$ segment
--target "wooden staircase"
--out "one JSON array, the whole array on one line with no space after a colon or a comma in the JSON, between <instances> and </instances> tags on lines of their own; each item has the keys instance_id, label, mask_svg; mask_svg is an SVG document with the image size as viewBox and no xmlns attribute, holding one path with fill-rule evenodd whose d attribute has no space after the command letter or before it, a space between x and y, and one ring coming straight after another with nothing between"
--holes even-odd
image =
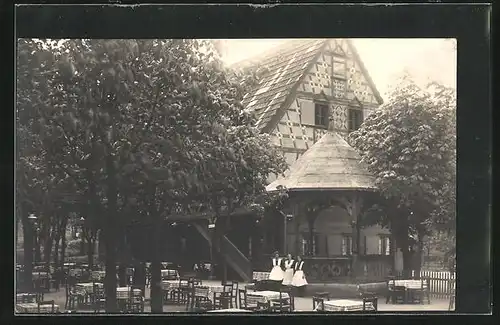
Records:
<instances>
[{"instance_id":1,"label":"wooden staircase","mask_svg":"<svg viewBox=\"0 0 500 325\"><path fill-rule=\"evenodd\" d=\"M252 279L252 264L242 252L224 235L221 240L221 244L224 252L225 252L224 256L228 265L241 277L244 282L250 282ZM196 230L206 239L210 246L212 246L212 238L210 234L206 225L195 222L193 224Z\"/></svg>"}]
</instances>

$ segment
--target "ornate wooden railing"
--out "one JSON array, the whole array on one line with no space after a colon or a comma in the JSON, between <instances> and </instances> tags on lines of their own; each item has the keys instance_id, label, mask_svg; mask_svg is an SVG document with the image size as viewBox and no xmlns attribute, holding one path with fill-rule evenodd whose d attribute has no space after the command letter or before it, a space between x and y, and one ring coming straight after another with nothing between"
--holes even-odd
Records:
<instances>
[{"instance_id":1,"label":"ornate wooden railing","mask_svg":"<svg viewBox=\"0 0 500 325\"><path fill-rule=\"evenodd\" d=\"M349 279L351 260L349 257L304 257L304 271L306 274L308 281L312 283L317 282L343 282Z\"/></svg>"},{"instance_id":2,"label":"ornate wooden railing","mask_svg":"<svg viewBox=\"0 0 500 325\"><path fill-rule=\"evenodd\" d=\"M392 269L392 256L382 256L374 255L372 256L358 256L358 262L354 274L352 271L352 257L304 257L305 262L304 266L304 270L307 276L308 281L312 283L317 282L356 282L358 283L383 281L390 273Z\"/></svg>"}]
</instances>

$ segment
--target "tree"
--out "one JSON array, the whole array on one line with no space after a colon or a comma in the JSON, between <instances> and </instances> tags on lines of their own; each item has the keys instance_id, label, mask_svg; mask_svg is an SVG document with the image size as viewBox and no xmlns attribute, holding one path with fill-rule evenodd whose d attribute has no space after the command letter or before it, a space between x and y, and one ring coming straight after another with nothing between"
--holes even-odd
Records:
<instances>
[{"instance_id":1,"label":"tree","mask_svg":"<svg viewBox=\"0 0 500 325\"><path fill-rule=\"evenodd\" d=\"M35 156L44 167L45 174L36 176L38 180L55 179L64 183L82 204L78 212L86 216L85 221L89 228L102 230L106 253L106 311L116 311L116 267L119 238L127 224L137 222L153 225L151 248L155 251L152 267L152 312L162 312L161 297L159 248L160 226L174 210L186 213L197 206L219 213L247 205L263 191L265 179L270 172L279 173L286 164L264 135L254 128L251 114L242 110L240 102L243 92L237 76L223 69L207 42L194 40L70 40L58 45L49 41L22 40L19 44L20 81L22 85L18 100L30 115L24 122L29 134L36 136L41 153Z\"/></svg>"},{"instance_id":2,"label":"tree","mask_svg":"<svg viewBox=\"0 0 500 325\"><path fill-rule=\"evenodd\" d=\"M403 250L405 270L410 268L409 246L412 246L412 238L416 238L416 242L422 252L423 239L430 229L438 227L450 229L454 227L455 175L456 148L455 111L456 103L454 90L432 82L424 90L416 85L410 76L405 75L393 90L388 102L379 109L367 117L360 129L350 134L349 141L359 152L376 179L376 183L384 197L382 218L376 221L390 226L396 238L396 244Z\"/></svg>"}]
</instances>

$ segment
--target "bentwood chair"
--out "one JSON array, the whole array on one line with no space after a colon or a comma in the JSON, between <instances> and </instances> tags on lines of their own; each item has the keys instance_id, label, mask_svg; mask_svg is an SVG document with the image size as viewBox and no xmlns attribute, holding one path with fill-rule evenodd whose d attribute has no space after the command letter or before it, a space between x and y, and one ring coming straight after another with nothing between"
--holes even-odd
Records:
<instances>
[{"instance_id":1,"label":"bentwood chair","mask_svg":"<svg viewBox=\"0 0 500 325\"><path fill-rule=\"evenodd\" d=\"M91 302L93 307L94 313L97 313L105 309L105 304L106 302L104 288L96 283L94 283L93 286L93 291L91 299Z\"/></svg>"},{"instance_id":2,"label":"bentwood chair","mask_svg":"<svg viewBox=\"0 0 500 325\"><path fill-rule=\"evenodd\" d=\"M324 304L325 298L323 297L317 296L313 296L312 300L313 302L313 310L316 311L324 311Z\"/></svg>"},{"instance_id":3,"label":"bentwood chair","mask_svg":"<svg viewBox=\"0 0 500 325\"><path fill-rule=\"evenodd\" d=\"M49 300L51 301L39 301L37 304L37 312L40 313L41 313L41 306L50 306L48 313L54 314L55 312L55 304L54 300Z\"/></svg>"},{"instance_id":4,"label":"bentwood chair","mask_svg":"<svg viewBox=\"0 0 500 325\"><path fill-rule=\"evenodd\" d=\"M377 311L378 309L378 298L374 293L370 293L366 292L364 293L362 293L361 296L363 303L363 311L367 311L367 307L370 303L373 307L374 311Z\"/></svg>"},{"instance_id":5,"label":"bentwood chair","mask_svg":"<svg viewBox=\"0 0 500 325\"><path fill-rule=\"evenodd\" d=\"M449 291L450 293L448 310L451 311L455 309L455 281L454 279L450 279L448 284L449 286Z\"/></svg>"},{"instance_id":6,"label":"bentwood chair","mask_svg":"<svg viewBox=\"0 0 500 325\"><path fill-rule=\"evenodd\" d=\"M228 309L231 303L232 297L232 292L230 291L225 291L221 292L214 292L213 295L213 305L214 309Z\"/></svg>"},{"instance_id":7,"label":"bentwood chair","mask_svg":"<svg viewBox=\"0 0 500 325\"><path fill-rule=\"evenodd\" d=\"M282 287L279 292L279 298L278 300L272 299L270 301L270 311L273 312L293 312L294 310L294 299L293 292L291 287ZM286 298L286 295L288 295L288 298Z\"/></svg>"},{"instance_id":8,"label":"bentwood chair","mask_svg":"<svg viewBox=\"0 0 500 325\"><path fill-rule=\"evenodd\" d=\"M237 282L229 281L225 281L227 282L223 283L223 291L226 292L230 293L230 295L229 308L233 308L233 301L235 305L236 303L237 305L237 298L234 293L235 289L237 290L238 283Z\"/></svg>"}]
</instances>

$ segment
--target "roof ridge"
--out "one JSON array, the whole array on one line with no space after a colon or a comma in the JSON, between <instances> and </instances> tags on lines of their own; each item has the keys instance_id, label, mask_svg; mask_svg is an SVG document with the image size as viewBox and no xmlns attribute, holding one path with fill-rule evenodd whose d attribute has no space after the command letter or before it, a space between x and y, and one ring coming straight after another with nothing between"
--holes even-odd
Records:
<instances>
[{"instance_id":1,"label":"roof ridge","mask_svg":"<svg viewBox=\"0 0 500 325\"><path fill-rule=\"evenodd\" d=\"M282 54L296 50L296 46L295 48L290 45L295 44L293 43L303 42L300 47L306 46L307 42L318 41L324 41L327 39L303 38L291 38L293 39L288 39L280 44L275 45L264 51L260 53L254 55L250 57L236 62L230 65L232 67L238 66L249 67L254 66L260 63L270 60L275 57L279 54Z\"/></svg>"}]
</instances>

